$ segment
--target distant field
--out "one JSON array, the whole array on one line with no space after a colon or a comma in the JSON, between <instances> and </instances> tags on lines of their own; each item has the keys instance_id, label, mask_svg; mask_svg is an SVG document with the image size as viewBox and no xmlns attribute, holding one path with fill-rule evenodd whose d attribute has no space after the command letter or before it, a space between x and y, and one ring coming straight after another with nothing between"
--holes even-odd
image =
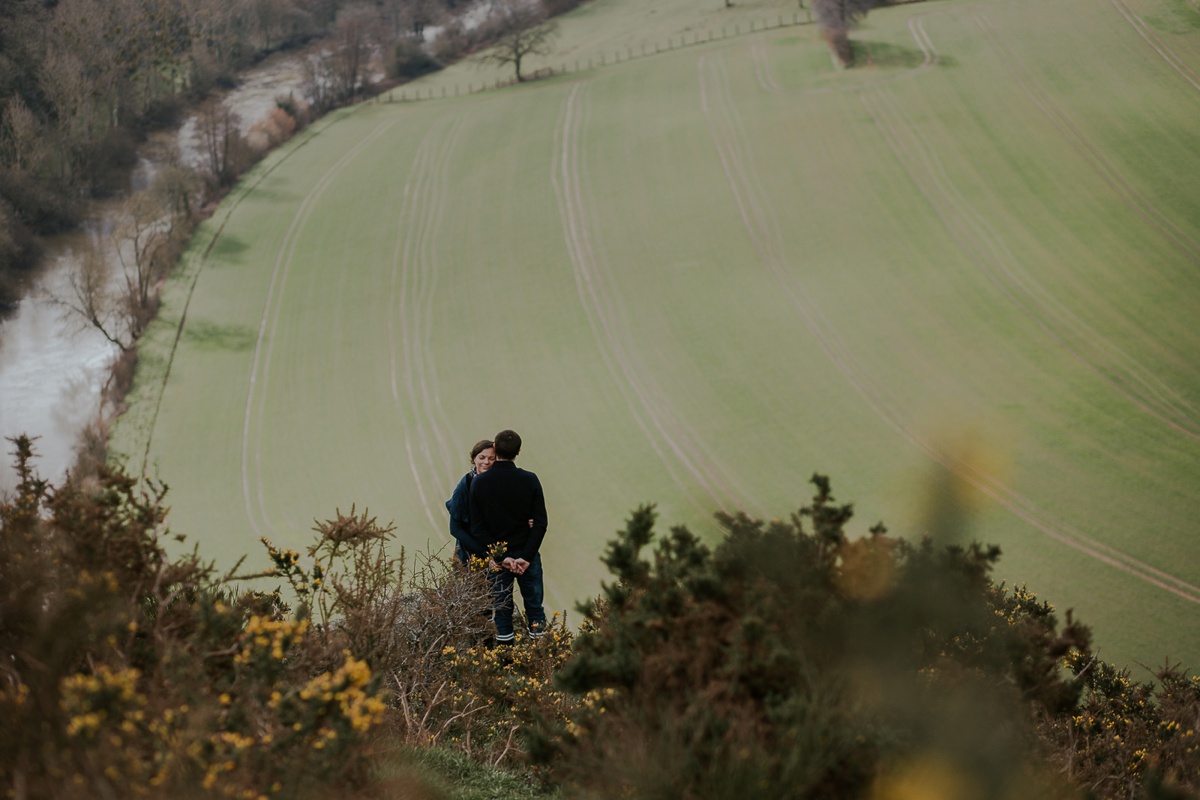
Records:
<instances>
[{"instance_id":1,"label":"distant field","mask_svg":"<svg viewBox=\"0 0 1200 800\"><path fill-rule=\"evenodd\" d=\"M838 499L856 502L858 532L882 519L894 533L916 537L941 521L935 487L952 477L973 513L964 535L1003 546L999 577L1018 581L1094 626L1103 656L1121 663L1200 662L1200 12L1184 0L934 0L873 12L857 35L863 66L840 72L810 25L795 25L795 3L596 0L564 19L560 53L532 67L606 64L514 88L466 95L502 74L462 64L407 88L447 99L367 104L324 120L259 166L198 234L143 352L130 412L117 425L113 449L171 486L171 522L226 567L242 555L263 566L258 536L301 550L314 522L356 505L396 524L410 551L447 542L443 502L466 467L471 442L510 426L527 442L519 462L543 477L552 520L545 553L549 603L563 609L598 589L602 547L633 506L655 501L663 520L715 537L714 510L783 517L807 501L813 471L831 474Z\"/></svg>"}]
</instances>

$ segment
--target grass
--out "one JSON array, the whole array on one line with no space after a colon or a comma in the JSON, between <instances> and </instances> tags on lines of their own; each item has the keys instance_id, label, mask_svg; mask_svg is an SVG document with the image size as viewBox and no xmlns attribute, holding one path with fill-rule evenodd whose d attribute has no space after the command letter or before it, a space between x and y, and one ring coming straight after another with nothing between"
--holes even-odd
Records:
<instances>
[{"instance_id":1,"label":"grass","mask_svg":"<svg viewBox=\"0 0 1200 800\"><path fill-rule=\"evenodd\" d=\"M403 788L401 796L441 800L552 800L561 796L560 792L532 784L526 776L498 769L490 769L459 752L437 747L404 749L380 759L379 767L380 777L386 788L388 779L394 779Z\"/></svg>"},{"instance_id":2,"label":"grass","mask_svg":"<svg viewBox=\"0 0 1200 800\"><path fill-rule=\"evenodd\" d=\"M1122 664L1200 661L1195 509L1200 508L1200 332L1194 324L1200 287L1200 198L1196 114L1200 37L1139 21L1184 13L1174 3L1128 0L1102 4L940 0L873 12L855 38L869 62L837 71L812 27L785 25L498 91L417 103L373 103L327 118L260 164L198 235L144 349L130 413L118 423L113 448L174 486L172 523L225 565L257 549L258 536L302 548L312 523L352 504L398 523L408 548L440 547L446 540L443 502L464 470L474 440L512 426L527 440L520 463L541 475L549 499L548 602L561 609L596 591L603 545L635 504L657 502L664 521L711 535L716 509L779 517L804 504L814 470L832 475L839 498L855 501L862 530L879 519L908 537L930 529L939 476L956 475L975 514L966 535L1003 546L1002 573L1094 625L1105 657ZM730 14L679 0L595 0L565 19L556 60L566 63L679 37L791 13L790 3L740 2ZM490 76L465 63L416 84L435 92Z\"/></svg>"}]
</instances>

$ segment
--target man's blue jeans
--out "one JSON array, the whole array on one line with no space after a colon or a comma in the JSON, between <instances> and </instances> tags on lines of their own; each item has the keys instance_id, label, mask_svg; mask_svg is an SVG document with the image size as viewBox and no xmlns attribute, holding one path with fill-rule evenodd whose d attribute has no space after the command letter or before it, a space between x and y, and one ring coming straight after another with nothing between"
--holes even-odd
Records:
<instances>
[{"instance_id":1,"label":"man's blue jeans","mask_svg":"<svg viewBox=\"0 0 1200 800\"><path fill-rule=\"evenodd\" d=\"M514 582L519 586L523 600L526 620L532 637L537 638L546 630L547 620L543 605L544 596L542 563L539 554L534 557L525 572L519 576L504 569L489 574L493 603L493 619L496 626L498 643L511 643L515 638L512 619L514 607L513 588Z\"/></svg>"}]
</instances>

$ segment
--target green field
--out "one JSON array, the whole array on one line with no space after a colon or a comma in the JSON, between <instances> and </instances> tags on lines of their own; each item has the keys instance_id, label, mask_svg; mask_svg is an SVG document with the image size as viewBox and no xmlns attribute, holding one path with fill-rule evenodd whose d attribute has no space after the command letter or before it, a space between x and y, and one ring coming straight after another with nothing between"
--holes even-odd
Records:
<instances>
[{"instance_id":1,"label":"green field","mask_svg":"<svg viewBox=\"0 0 1200 800\"><path fill-rule=\"evenodd\" d=\"M856 502L856 533L882 519L894 533L916 538L935 524L947 476L973 513L963 535L1003 547L999 578L1020 582L1093 626L1104 658L1126 664L1179 660L1200 669L1200 120L1200 12L1190 0L933 0L873 12L856 34L862 65L844 72L790 1L595 0L563 19L559 53L532 66L568 67L568 74L505 89L467 94L503 74L463 63L375 102L331 115L261 163L199 231L144 348L129 412L116 425L114 451L172 486L170 523L225 567L244 554L263 567L259 536L298 550L309 542L313 522L355 505L395 524L410 551L447 542L444 506L475 440L512 426L526 439L520 463L543 478L552 522L545 549L548 602L562 609L595 592L604 573L597 556L633 506L655 501L664 521L715 537L714 510L784 517L809 499L812 472L830 474L839 500Z\"/></svg>"}]
</instances>

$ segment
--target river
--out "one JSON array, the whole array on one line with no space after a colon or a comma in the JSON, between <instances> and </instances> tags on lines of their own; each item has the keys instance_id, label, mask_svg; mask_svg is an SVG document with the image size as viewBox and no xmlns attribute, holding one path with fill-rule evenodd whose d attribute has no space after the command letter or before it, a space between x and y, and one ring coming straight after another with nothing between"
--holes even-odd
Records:
<instances>
[{"instance_id":1,"label":"river","mask_svg":"<svg viewBox=\"0 0 1200 800\"><path fill-rule=\"evenodd\" d=\"M39 277L13 313L0 323L0 437L5 438L4 457L0 465L0 497L12 490L17 479L11 455L13 449L7 439L23 434L35 437L36 468L42 477L58 484L71 466L81 431L104 414L103 393L117 349L97 331L82 325L79 318L50 299L69 296L72 256L90 246L106 246L115 275L117 268L107 234L119 223L122 203L118 200L94 203L80 231L48 239ZM222 101L239 115L244 134L251 135L251 129L274 108L275 98L298 92L303 80L302 54L276 54L242 76L239 86L227 93ZM197 146L195 117L188 117L176 131L159 132L139 148L139 164L130 175L130 190L148 187L158 167L176 147L183 163L198 166L202 160Z\"/></svg>"}]
</instances>

